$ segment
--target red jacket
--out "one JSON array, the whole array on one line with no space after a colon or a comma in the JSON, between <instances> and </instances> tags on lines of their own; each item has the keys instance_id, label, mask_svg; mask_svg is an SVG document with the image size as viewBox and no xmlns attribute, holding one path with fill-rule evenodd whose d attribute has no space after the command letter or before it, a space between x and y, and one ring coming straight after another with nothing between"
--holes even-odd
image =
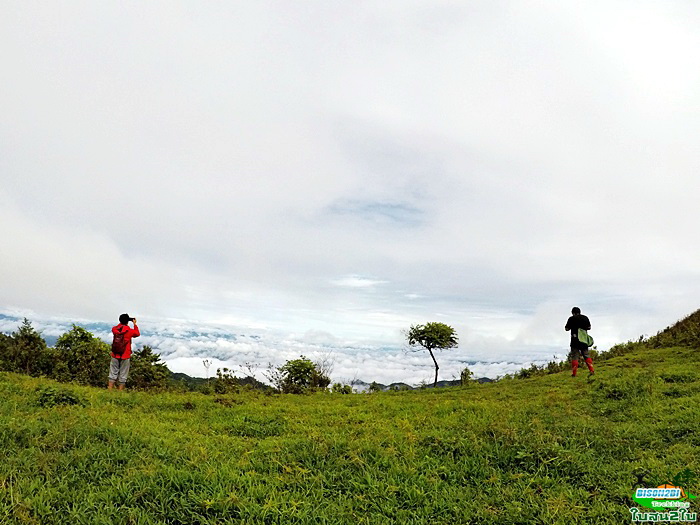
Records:
<instances>
[{"instance_id":1,"label":"red jacket","mask_svg":"<svg viewBox=\"0 0 700 525\"><path fill-rule=\"evenodd\" d=\"M118 324L111 329L113 334L119 333L123 333L126 343L126 348L124 352L121 356L117 356L111 353L111 357L116 358L127 359L131 357L131 340L132 338L140 336L140 332L137 325L132 330L128 325Z\"/></svg>"}]
</instances>

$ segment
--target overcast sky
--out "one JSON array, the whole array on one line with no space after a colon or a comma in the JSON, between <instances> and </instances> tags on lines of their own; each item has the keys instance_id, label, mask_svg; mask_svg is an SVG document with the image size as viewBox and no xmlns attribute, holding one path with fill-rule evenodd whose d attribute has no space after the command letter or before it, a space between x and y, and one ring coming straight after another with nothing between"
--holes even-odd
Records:
<instances>
[{"instance_id":1,"label":"overcast sky","mask_svg":"<svg viewBox=\"0 0 700 525\"><path fill-rule=\"evenodd\" d=\"M594 335L602 347L654 332L700 307L698 172L700 159L700 4L684 1L440 1L12 2L0 3L0 224L2 230L0 310L113 322L123 311L139 317L144 331L168 318L267 333L312 344L320 338L351 345L402 346L402 330L415 323L440 320L458 329L461 356L497 349L523 355L569 344L563 326L574 304L591 317Z\"/></svg>"}]
</instances>

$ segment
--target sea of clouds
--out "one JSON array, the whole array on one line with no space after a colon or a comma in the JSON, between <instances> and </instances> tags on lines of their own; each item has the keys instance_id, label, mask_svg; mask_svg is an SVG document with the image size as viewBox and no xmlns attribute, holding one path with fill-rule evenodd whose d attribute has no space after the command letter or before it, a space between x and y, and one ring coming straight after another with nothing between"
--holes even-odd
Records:
<instances>
[{"instance_id":1,"label":"sea of clouds","mask_svg":"<svg viewBox=\"0 0 700 525\"><path fill-rule=\"evenodd\" d=\"M324 361L332 366L331 375L333 382L349 383L354 380L387 384L402 382L414 385L424 382L431 383L434 376L434 367L428 352L410 350L398 334L395 345L361 343L338 338L329 333L316 331L294 334L262 329L240 329L234 326L220 326L174 319L142 320L138 322L143 335L135 341L137 348L148 345L154 349L173 372L179 372L198 377L214 376L217 369L226 367L240 375L252 375L265 382L265 372L271 366L278 366L289 360L304 356L316 361ZM555 357L562 360L566 352L560 347L526 345L505 339L485 338L473 338L456 349L435 352L440 368L439 380L458 379L461 371L466 365L478 377L496 378L534 363L545 363ZM84 327L106 342L111 342L111 323L84 319L45 318L26 311L0 311L0 332L10 333L16 330L25 316L51 345L74 324ZM205 368L205 360L209 362L209 367Z\"/></svg>"}]
</instances>

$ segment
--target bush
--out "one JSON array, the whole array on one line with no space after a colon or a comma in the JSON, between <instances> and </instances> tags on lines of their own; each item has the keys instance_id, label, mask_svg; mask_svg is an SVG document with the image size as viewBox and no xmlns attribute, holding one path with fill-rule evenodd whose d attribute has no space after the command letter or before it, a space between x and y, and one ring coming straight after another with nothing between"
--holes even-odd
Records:
<instances>
[{"instance_id":1,"label":"bush","mask_svg":"<svg viewBox=\"0 0 700 525\"><path fill-rule=\"evenodd\" d=\"M171 374L166 364L160 361L160 355L153 352L152 348L146 344L143 348L132 353L129 376L129 383L130 387L138 389L156 389L163 390L168 387Z\"/></svg>"},{"instance_id":2,"label":"bush","mask_svg":"<svg viewBox=\"0 0 700 525\"><path fill-rule=\"evenodd\" d=\"M465 367L462 371L460 375L460 382L462 386L466 385L472 380L473 376L473 372L467 367Z\"/></svg>"},{"instance_id":3,"label":"bush","mask_svg":"<svg viewBox=\"0 0 700 525\"><path fill-rule=\"evenodd\" d=\"M335 383L332 387L331 391L333 392L331 393L344 394L352 394L353 390L351 385L344 385L340 383Z\"/></svg>"},{"instance_id":4,"label":"bush","mask_svg":"<svg viewBox=\"0 0 700 525\"><path fill-rule=\"evenodd\" d=\"M213 391L218 394L223 394L235 392L238 392L239 388L239 381L231 371L227 367L222 369L217 369L217 377L212 384Z\"/></svg>"},{"instance_id":5,"label":"bush","mask_svg":"<svg viewBox=\"0 0 700 525\"><path fill-rule=\"evenodd\" d=\"M323 374L314 363L302 355L299 359L287 361L283 366L277 368L279 385L278 388L284 393L305 393L316 390L322 390L327 388L330 383L330 378Z\"/></svg>"},{"instance_id":6,"label":"bush","mask_svg":"<svg viewBox=\"0 0 700 525\"><path fill-rule=\"evenodd\" d=\"M642 348L646 347L643 336L637 341L629 341L626 343L621 343L613 346L608 351L600 352L595 356L591 356L599 361L605 361L609 359L627 354L638 350Z\"/></svg>"},{"instance_id":7,"label":"bush","mask_svg":"<svg viewBox=\"0 0 700 525\"><path fill-rule=\"evenodd\" d=\"M74 324L72 329L58 338L54 353L54 366L49 376L62 382L74 381L80 384L92 386L104 386L108 374L110 359L110 347L87 330Z\"/></svg>"},{"instance_id":8,"label":"bush","mask_svg":"<svg viewBox=\"0 0 700 525\"><path fill-rule=\"evenodd\" d=\"M46 375L47 370L51 365L51 361L46 356L47 346L40 334L32 327L30 322L25 318L17 331L8 336L3 334L0 338L0 366L3 370L22 373L34 376Z\"/></svg>"}]
</instances>

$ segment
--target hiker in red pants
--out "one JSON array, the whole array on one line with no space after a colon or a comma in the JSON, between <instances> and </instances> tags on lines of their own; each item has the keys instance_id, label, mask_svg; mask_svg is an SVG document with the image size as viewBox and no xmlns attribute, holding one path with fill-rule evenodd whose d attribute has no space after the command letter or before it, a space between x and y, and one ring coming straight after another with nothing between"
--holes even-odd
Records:
<instances>
[{"instance_id":1,"label":"hiker in red pants","mask_svg":"<svg viewBox=\"0 0 700 525\"><path fill-rule=\"evenodd\" d=\"M593 362L589 355L588 344L584 341L579 341L579 329L586 331L591 329L590 321L588 317L581 314L581 309L575 306L572 310L572 315L568 320L564 329L571 332L570 352L569 356L572 366L572 376L576 377L579 364L579 356L584 359L591 375L594 374Z\"/></svg>"}]
</instances>

